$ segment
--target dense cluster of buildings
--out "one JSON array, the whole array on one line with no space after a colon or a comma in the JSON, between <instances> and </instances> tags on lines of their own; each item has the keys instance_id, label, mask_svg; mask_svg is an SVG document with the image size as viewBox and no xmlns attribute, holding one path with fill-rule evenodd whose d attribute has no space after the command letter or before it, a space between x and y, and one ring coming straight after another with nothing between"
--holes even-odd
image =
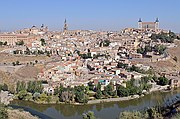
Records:
<instances>
[{"instance_id":1,"label":"dense cluster of buildings","mask_svg":"<svg viewBox=\"0 0 180 119\"><path fill-rule=\"evenodd\" d=\"M101 83L102 87L107 85L111 82L115 85L125 85L123 81L129 80L132 78L139 80L142 77L147 75L136 72L129 72L123 68L117 68L118 63L126 64L129 68L133 65L147 72L150 68L150 66L146 66L138 63L131 62L131 59L142 59L143 55L137 52L138 47L143 47L147 44L153 45L158 44L153 42L150 37L153 33L158 33L163 31L159 29L159 21L157 18L155 22L144 22L140 19L138 22L138 29L132 28L126 28L121 31L117 32L96 31L86 30L68 30L68 25L65 19L63 31L59 32L52 31L48 31L48 28L43 25L39 28L35 26L28 29L25 29L18 31L12 33L0 34L0 42L5 42L6 41L9 46L15 46L17 41L24 41L25 50L29 50L31 52L39 52L43 54L48 52L50 56L58 57L60 61L56 62L49 62L45 68L39 73L37 78L40 80L44 80L48 81L47 91L53 89L61 84L72 87L79 85L88 85L89 82L93 82L94 84Z\"/></svg>"},{"instance_id":2,"label":"dense cluster of buildings","mask_svg":"<svg viewBox=\"0 0 180 119\"><path fill-rule=\"evenodd\" d=\"M7 45L10 46L15 46L17 42L23 41L26 45L27 44L39 39L42 35L48 32L48 28L46 26L45 28L43 24L41 27L42 28L38 28L35 26L30 27L32 28L26 28L22 30L14 32L8 33L1 33L0 36L0 41L3 42L7 42Z\"/></svg>"}]
</instances>

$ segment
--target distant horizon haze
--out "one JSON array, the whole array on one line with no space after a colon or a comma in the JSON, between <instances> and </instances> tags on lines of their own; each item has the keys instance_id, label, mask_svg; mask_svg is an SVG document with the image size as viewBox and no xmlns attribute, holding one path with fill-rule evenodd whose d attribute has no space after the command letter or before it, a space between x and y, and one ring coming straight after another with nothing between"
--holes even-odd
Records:
<instances>
[{"instance_id":1,"label":"distant horizon haze","mask_svg":"<svg viewBox=\"0 0 180 119\"><path fill-rule=\"evenodd\" d=\"M137 23L139 18L143 20L141 21L154 22L157 17L158 17L160 21L160 28L162 29L171 30L177 33L180 33L180 15L178 15L180 10L179 6L180 2L179 0L168 1L160 0L146 0L148 1L140 0L133 1L131 0L120 0L122 1L116 0L113 1L109 0L90 0L86 1L82 0L51 0L32 0L28 1L22 0L4 0L0 2L0 15L1 13L0 22L0 31L13 31L31 27L34 25L40 27L42 23L51 30L59 31L62 30L65 18L66 18L70 30L83 29L81 30L112 31L118 31L124 28L139 28Z\"/></svg>"}]
</instances>

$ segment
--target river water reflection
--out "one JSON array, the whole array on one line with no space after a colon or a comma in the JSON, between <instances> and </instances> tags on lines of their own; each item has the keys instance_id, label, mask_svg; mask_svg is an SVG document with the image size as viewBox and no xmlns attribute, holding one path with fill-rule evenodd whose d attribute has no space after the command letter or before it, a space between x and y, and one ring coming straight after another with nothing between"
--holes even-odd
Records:
<instances>
[{"instance_id":1,"label":"river water reflection","mask_svg":"<svg viewBox=\"0 0 180 119\"><path fill-rule=\"evenodd\" d=\"M143 110L148 108L149 107L155 106L158 105L163 104L166 99L170 99L178 95L179 97L180 93L180 89L177 90L172 92L155 92L138 99L128 100L130 101L115 102L103 103L99 104L85 105L75 105L55 104L50 104L46 105L42 104L36 104L32 102L23 101L15 100L11 103L14 105L17 105L25 107L29 107L31 109L38 111L37 113L39 112L44 114L54 119L82 119L82 114L90 110L94 112L96 117L97 117L100 119L116 119L117 116L118 118L119 113L123 111Z\"/></svg>"}]
</instances>

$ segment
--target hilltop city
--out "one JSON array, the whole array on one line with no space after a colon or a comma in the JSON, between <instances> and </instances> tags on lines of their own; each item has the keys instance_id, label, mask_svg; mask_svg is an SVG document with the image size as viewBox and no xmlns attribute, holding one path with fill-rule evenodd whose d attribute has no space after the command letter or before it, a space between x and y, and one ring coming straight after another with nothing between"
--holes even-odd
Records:
<instances>
[{"instance_id":1,"label":"hilltop city","mask_svg":"<svg viewBox=\"0 0 180 119\"><path fill-rule=\"evenodd\" d=\"M175 33L170 30L165 30L160 28L160 22L158 18L151 22L145 22L140 18L137 23L138 28L125 28L119 31L104 31L82 30L69 30L68 20L65 19L62 31L51 31L43 24L39 27L35 26L18 30L13 32L6 32L0 33L0 73L1 93L1 102L7 104L13 99L28 100L40 103L78 103L87 103L91 104L109 101L117 101L138 98L154 91L173 89L174 88L180 87L179 57L177 53L179 46L180 35Z\"/></svg>"}]
</instances>

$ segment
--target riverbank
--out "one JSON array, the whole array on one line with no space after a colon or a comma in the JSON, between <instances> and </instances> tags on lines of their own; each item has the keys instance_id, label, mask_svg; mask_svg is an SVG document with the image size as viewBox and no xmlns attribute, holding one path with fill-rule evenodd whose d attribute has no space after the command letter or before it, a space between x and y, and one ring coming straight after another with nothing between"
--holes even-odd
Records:
<instances>
[{"instance_id":1,"label":"riverbank","mask_svg":"<svg viewBox=\"0 0 180 119\"><path fill-rule=\"evenodd\" d=\"M108 102L115 102L122 101L126 101L139 98L143 97L148 94L159 91L170 91L172 90L168 90L168 85L164 86L157 86L157 87L150 90L149 92L145 92L144 94L140 95L134 95L126 97L111 98L105 99L91 100L89 100L87 104L94 104Z\"/></svg>"},{"instance_id":2,"label":"riverbank","mask_svg":"<svg viewBox=\"0 0 180 119\"><path fill-rule=\"evenodd\" d=\"M29 106L26 106L22 107L24 106L14 105L9 105L10 109L8 114L13 116L14 114L14 117L18 117L16 116L21 117L23 118L12 118L10 119L52 119L52 118L36 110L31 109ZM23 117L28 117L26 118ZM12 112L14 113L11 113ZM21 116L18 116L19 115ZM25 116L26 115L28 116Z\"/></svg>"},{"instance_id":3,"label":"riverbank","mask_svg":"<svg viewBox=\"0 0 180 119\"><path fill-rule=\"evenodd\" d=\"M21 109L7 109L8 117L8 119L40 119L37 117L32 115L28 112Z\"/></svg>"},{"instance_id":4,"label":"riverbank","mask_svg":"<svg viewBox=\"0 0 180 119\"><path fill-rule=\"evenodd\" d=\"M78 105L88 105L101 103L108 102L113 102L126 101L136 99L143 97L148 94L152 94L151 93L160 91L163 92L165 91L168 92L172 90L168 90L168 85L164 86L158 86L152 89L148 92L146 91L141 95L133 95L126 97L110 98L104 99L100 99L90 100L86 103L82 103L72 102L71 103L59 102L56 100L48 102L44 102L31 100L26 100L24 101L29 101L33 102L37 104L63 104ZM18 100L17 98L16 100Z\"/></svg>"},{"instance_id":5,"label":"riverbank","mask_svg":"<svg viewBox=\"0 0 180 119\"><path fill-rule=\"evenodd\" d=\"M38 104L43 104L47 105L52 104L63 104L78 105L85 105L96 104L106 102L115 102L122 101L126 101L139 98L145 96L147 94L151 93L150 92L148 93L147 91L145 95L143 93L141 96L137 95L133 95L126 97L111 98L104 99L100 99L90 100L86 103L81 103L73 102L69 103L63 102L52 101L48 102L44 102L31 100L23 100L26 101L32 102ZM20 100L16 98L15 100Z\"/></svg>"},{"instance_id":6,"label":"riverbank","mask_svg":"<svg viewBox=\"0 0 180 119\"><path fill-rule=\"evenodd\" d=\"M7 106L3 104L0 103L0 119L40 119L34 115L34 116L30 114L32 113L25 111L22 109L15 109L9 106Z\"/></svg>"},{"instance_id":7,"label":"riverbank","mask_svg":"<svg viewBox=\"0 0 180 119\"><path fill-rule=\"evenodd\" d=\"M19 106L16 108L21 108L25 110L26 111L30 112L33 115L37 115L39 117L38 115L43 114L48 116L54 119L82 119L82 114L87 112L89 111L93 111L97 118L106 119L116 119L118 116L120 112L127 111L142 111L147 109L153 107L160 105L164 105L166 103L167 99L170 100L174 100L175 97L180 96L180 89L178 89L176 90L167 92L161 91L159 91L153 92L142 97L135 99L134 99L127 101L109 102L105 103L89 104L82 105L60 104L38 104L33 102L20 100L15 100L12 102L11 103L12 106ZM32 109L33 110L33 114L32 113Z\"/></svg>"},{"instance_id":8,"label":"riverbank","mask_svg":"<svg viewBox=\"0 0 180 119\"><path fill-rule=\"evenodd\" d=\"M88 101L87 105L88 104L94 104L108 102L113 102L126 101L139 98L144 96L145 95L138 96L140 95L133 95L131 96L126 97L112 98L104 99L92 100Z\"/></svg>"}]
</instances>

